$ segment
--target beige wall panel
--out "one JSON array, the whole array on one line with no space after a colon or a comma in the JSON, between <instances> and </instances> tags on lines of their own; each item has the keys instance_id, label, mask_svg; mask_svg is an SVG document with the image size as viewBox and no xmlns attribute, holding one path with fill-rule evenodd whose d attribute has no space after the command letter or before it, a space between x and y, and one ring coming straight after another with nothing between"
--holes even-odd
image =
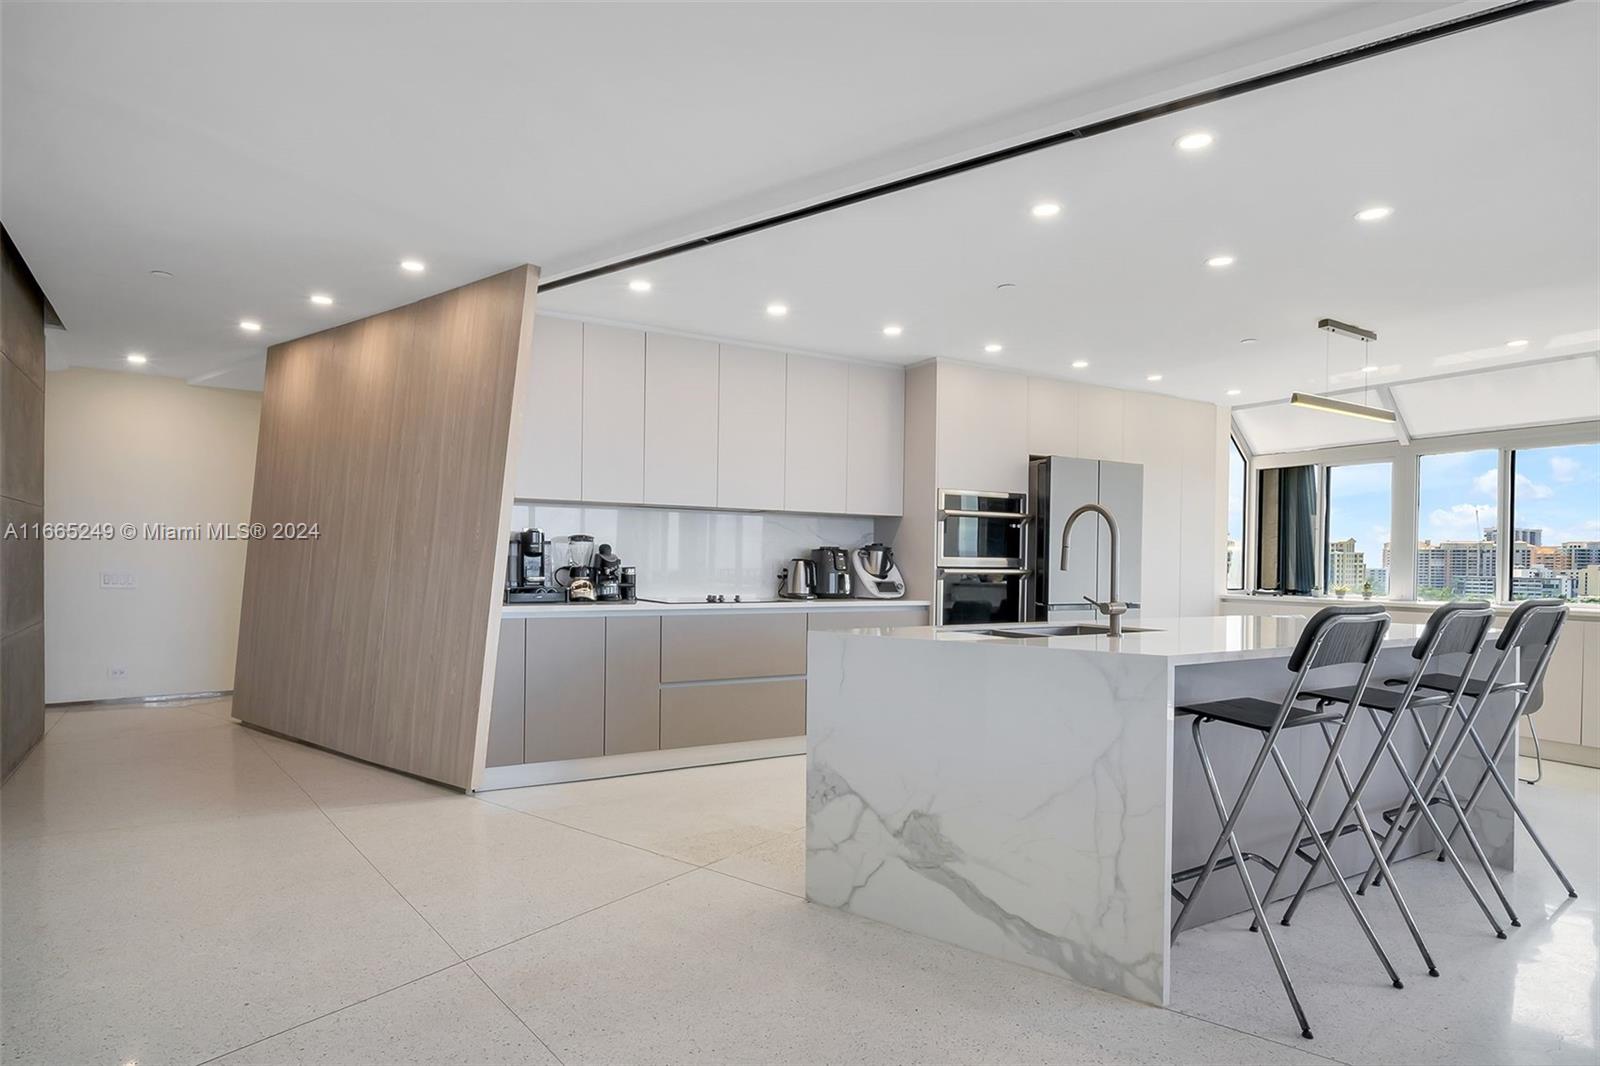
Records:
<instances>
[{"instance_id":1,"label":"beige wall panel","mask_svg":"<svg viewBox=\"0 0 1600 1066\"><path fill-rule=\"evenodd\" d=\"M536 271L519 268L425 300L270 349L257 454L253 522L316 522L321 536L309 541L267 539L251 542L247 560L233 711L242 721L431 779L471 788L486 737L488 697L485 669L496 653L487 636L499 613L492 591L502 560L500 537L507 490L507 454L518 363L527 357L529 331L523 328Z\"/></svg>"}]
</instances>

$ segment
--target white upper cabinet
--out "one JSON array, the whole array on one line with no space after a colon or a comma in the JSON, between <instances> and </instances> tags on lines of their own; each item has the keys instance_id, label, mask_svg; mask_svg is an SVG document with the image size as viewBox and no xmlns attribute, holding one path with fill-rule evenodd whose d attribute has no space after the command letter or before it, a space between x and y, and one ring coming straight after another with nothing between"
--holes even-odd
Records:
<instances>
[{"instance_id":1,"label":"white upper cabinet","mask_svg":"<svg viewBox=\"0 0 1600 1066\"><path fill-rule=\"evenodd\" d=\"M719 353L716 343L650 332L645 340L644 445L644 501L650 504L713 508L717 502Z\"/></svg>"},{"instance_id":2,"label":"white upper cabinet","mask_svg":"<svg viewBox=\"0 0 1600 1066\"><path fill-rule=\"evenodd\" d=\"M785 505L786 357L780 353L723 345L720 349L720 381L717 412L719 431L717 474L717 503L718 507L758 510L781 510Z\"/></svg>"},{"instance_id":3,"label":"white upper cabinet","mask_svg":"<svg viewBox=\"0 0 1600 1066\"><path fill-rule=\"evenodd\" d=\"M577 399L583 391L583 325L580 321L537 315L534 322L529 370L520 431L514 457L513 492L516 497L526 499L575 500L582 497L581 453L583 410Z\"/></svg>"},{"instance_id":4,"label":"white upper cabinet","mask_svg":"<svg viewBox=\"0 0 1600 1066\"><path fill-rule=\"evenodd\" d=\"M842 513L847 510L847 457L849 365L841 362L789 354L787 358L786 427L784 509L792 511Z\"/></svg>"},{"instance_id":5,"label":"white upper cabinet","mask_svg":"<svg viewBox=\"0 0 1600 1066\"><path fill-rule=\"evenodd\" d=\"M901 368L851 364L848 368L848 410L846 495L844 511L854 514L900 515L903 510L905 375Z\"/></svg>"},{"instance_id":6,"label":"white upper cabinet","mask_svg":"<svg viewBox=\"0 0 1600 1066\"><path fill-rule=\"evenodd\" d=\"M1076 384L1053 379L1029 377L1028 382L1028 447L1030 455L1075 457L1079 455L1079 392Z\"/></svg>"},{"instance_id":7,"label":"white upper cabinet","mask_svg":"<svg viewBox=\"0 0 1600 1066\"><path fill-rule=\"evenodd\" d=\"M582 371L582 500L615 503L644 503L645 357L645 334L640 331L590 324L584 324Z\"/></svg>"},{"instance_id":8,"label":"white upper cabinet","mask_svg":"<svg viewBox=\"0 0 1600 1066\"><path fill-rule=\"evenodd\" d=\"M1026 492L1028 488L1028 380L1024 375L942 362L938 366L937 393L937 441L936 488L1000 492Z\"/></svg>"}]
</instances>

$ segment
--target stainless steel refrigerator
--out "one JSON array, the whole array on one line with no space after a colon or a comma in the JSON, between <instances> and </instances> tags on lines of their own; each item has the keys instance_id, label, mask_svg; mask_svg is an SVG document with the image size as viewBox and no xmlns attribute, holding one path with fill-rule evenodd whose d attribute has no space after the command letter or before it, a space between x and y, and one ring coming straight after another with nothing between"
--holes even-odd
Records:
<instances>
[{"instance_id":1,"label":"stainless steel refrigerator","mask_svg":"<svg viewBox=\"0 0 1600 1066\"><path fill-rule=\"evenodd\" d=\"M1112 513L1119 527L1120 545L1119 596L1134 610L1141 602L1141 580L1143 473L1140 464L1052 456L1034 459L1030 465L1030 496L1034 505L1034 530L1031 538L1033 579L1032 621L1073 621L1095 612L1084 596L1101 602L1110 599L1110 539L1105 523L1097 514L1084 515L1073 529L1067 570L1060 568L1060 537L1067 518L1080 504L1097 503Z\"/></svg>"}]
</instances>

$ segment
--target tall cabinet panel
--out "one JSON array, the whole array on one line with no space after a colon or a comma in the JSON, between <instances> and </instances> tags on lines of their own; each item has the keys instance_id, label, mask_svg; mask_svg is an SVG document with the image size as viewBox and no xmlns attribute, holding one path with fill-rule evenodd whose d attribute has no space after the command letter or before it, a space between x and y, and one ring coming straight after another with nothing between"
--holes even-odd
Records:
<instances>
[{"instance_id":1,"label":"tall cabinet panel","mask_svg":"<svg viewBox=\"0 0 1600 1066\"><path fill-rule=\"evenodd\" d=\"M786 357L780 353L722 345L720 355L718 479L717 502L718 507L759 510L781 510L784 506L786 387Z\"/></svg>"},{"instance_id":2,"label":"tall cabinet panel","mask_svg":"<svg viewBox=\"0 0 1600 1066\"><path fill-rule=\"evenodd\" d=\"M650 332L645 340L644 461L644 501L651 504L708 507L716 506L718 421L712 417L718 403L719 352L716 343Z\"/></svg>"},{"instance_id":3,"label":"tall cabinet panel","mask_svg":"<svg viewBox=\"0 0 1600 1066\"><path fill-rule=\"evenodd\" d=\"M659 750L660 739L661 616L613 617L605 619L606 630L604 750L607 755Z\"/></svg>"},{"instance_id":4,"label":"tall cabinet panel","mask_svg":"<svg viewBox=\"0 0 1600 1066\"><path fill-rule=\"evenodd\" d=\"M534 321L529 378L529 393L515 455L514 493L518 498L563 500L582 498L581 459L583 412L580 400L583 389L583 322L540 315Z\"/></svg>"},{"instance_id":5,"label":"tall cabinet panel","mask_svg":"<svg viewBox=\"0 0 1600 1066\"><path fill-rule=\"evenodd\" d=\"M526 619L524 678L525 743L524 763L593 757L604 754L606 618L570 618Z\"/></svg>"},{"instance_id":6,"label":"tall cabinet panel","mask_svg":"<svg viewBox=\"0 0 1600 1066\"><path fill-rule=\"evenodd\" d=\"M785 510L833 513L845 512L847 505L847 476L849 366L842 362L789 354L786 365L786 429L784 503Z\"/></svg>"},{"instance_id":7,"label":"tall cabinet panel","mask_svg":"<svg viewBox=\"0 0 1600 1066\"><path fill-rule=\"evenodd\" d=\"M903 508L905 376L902 369L851 364L848 369L848 463L845 510L852 514L901 515Z\"/></svg>"},{"instance_id":8,"label":"tall cabinet panel","mask_svg":"<svg viewBox=\"0 0 1600 1066\"><path fill-rule=\"evenodd\" d=\"M644 503L645 349L643 332L587 323L583 330L582 387L582 500L617 503Z\"/></svg>"}]
</instances>

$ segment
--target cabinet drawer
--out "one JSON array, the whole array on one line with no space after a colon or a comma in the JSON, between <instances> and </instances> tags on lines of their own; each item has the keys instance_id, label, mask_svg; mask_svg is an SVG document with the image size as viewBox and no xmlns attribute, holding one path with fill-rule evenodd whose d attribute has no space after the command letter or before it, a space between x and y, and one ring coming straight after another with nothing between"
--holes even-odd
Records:
<instances>
[{"instance_id":1,"label":"cabinet drawer","mask_svg":"<svg viewBox=\"0 0 1600 1066\"><path fill-rule=\"evenodd\" d=\"M806 614L800 611L754 615L736 610L720 616L665 617L662 624L661 679L665 683L803 675L806 671Z\"/></svg>"},{"instance_id":2,"label":"cabinet drawer","mask_svg":"<svg viewBox=\"0 0 1600 1066\"><path fill-rule=\"evenodd\" d=\"M797 736L805 733L805 682L799 679L666 687L661 690L660 747L665 749Z\"/></svg>"},{"instance_id":3,"label":"cabinet drawer","mask_svg":"<svg viewBox=\"0 0 1600 1066\"><path fill-rule=\"evenodd\" d=\"M880 627L887 628L925 626L930 624L928 607L902 607L877 610L841 610L808 612L808 623L811 630L817 631Z\"/></svg>"}]
</instances>

